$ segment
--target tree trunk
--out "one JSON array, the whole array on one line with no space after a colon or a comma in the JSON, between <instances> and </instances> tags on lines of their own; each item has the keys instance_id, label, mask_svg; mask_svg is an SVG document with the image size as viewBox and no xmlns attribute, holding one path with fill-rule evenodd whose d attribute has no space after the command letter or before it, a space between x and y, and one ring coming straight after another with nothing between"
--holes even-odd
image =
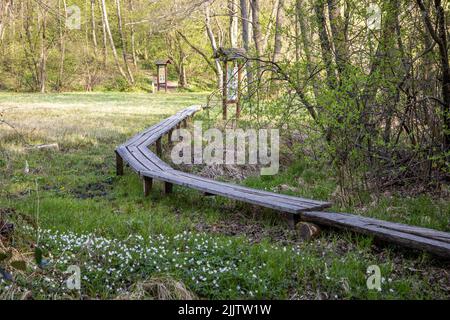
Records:
<instances>
[{"instance_id":1,"label":"tree trunk","mask_svg":"<svg viewBox=\"0 0 450 320\"><path fill-rule=\"evenodd\" d=\"M211 27L210 10L210 2L208 2L205 8L205 24L208 37L210 41L213 52L215 53L218 49L214 35ZM224 84L223 81L223 72L227 72L222 70L222 67L219 59L215 59L215 67L217 71L216 73L218 89L220 90L222 89Z\"/></svg>"},{"instance_id":2,"label":"tree trunk","mask_svg":"<svg viewBox=\"0 0 450 320\"><path fill-rule=\"evenodd\" d=\"M131 84L134 84L134 78L128 63L127 58L126 48L126 44L122 27L121 7L120 0L114 0L116 1L116 5L118 21L118 29L120 37L122 49L122 55L128 78L128 82Z\"/></svg>"},{"instance_id":3,"label":"tree trunk","mask_svg":"<svg viewBox=\"0 0 450 320\"><path fill-rule=\"evenodd\" d=\"M249 55L250 47L250 36L249 23L248 4L248 0L240 0L241 13L242 27L242 38L243 46L246 51L246 54ZM253 74L251 65L251 61L247 61L246 66L247 80L250 85L253 81Z\"/></svg>"},{"instance_id":4,"label":"tree trunk","mask_svg":"<svg viewBox=\"0 0 450 320\"><path fill-rule=\"evenodd\" d=\"M106 25L105 20L103 15L103 11L102 0L99 0L99 3L100 9L102 13L101 18L102 16L102 31L103 49L103 64L106 68L108 50L107 37Z\"/></svg>"},{"instance_id":5,"label":"tree trunk","mask_svg":"<svg viewBox=\"0 0 450 320\"><path fill-rule=\"evenodd\" d=\"M133 22L130 26L131 38L131 45L133 64L136 69L137 67L137 61L135 45L135 32L134 25ZM130 13L133 13L134 11L133 0L129 0L129 7Z\"/></svg>"},{"instance_id":6,"label":"tree trunk","mask_svg":"<svg viewBox=\"0 0 450 320\"><path fill-rule=\"evenodd\" d=\"M91 21L92 33L92 37L94 49L95 56L97 56L97 39L96 32L95 13L95 0L91 0Z\"/></svg>"},{"instance_id":7,"label":"tree trunk","mask_svg":"<svg viewBox=\"0 0 450 320\"><path fill-rule=\"evenodd\" d=\"M260 81L261 75L260 59L262 55L262 37L260 21L259 14L260 16L259 0L250 0L251 1L252 19L252 23L253 37L255 46L256 54L256 65L258 81Z\"/></svg>"},{"instance_id":8,"label":"tree trunk","mask_svg":"<svg viewBox=\"0 0 450 320\"><path fill-rule=\"evenodd\" d=\"M347 48L344 23L341 16L341 9L339 4L339 0L328 0L328 9L330 25L331 32L333 39L335 60L340 78L342 78L344 69L348 59Z\"/></svg>"},{"instance_id":9,"label":"tree trunk","mask_svg":"<svg viewBox=\"0 0 450 320\"><path fill-rule=\"evenodd\" d=\"M110 28L106 9L105 0L100 0L101 2L102 15L103 15L104 28L109 39L115 63L121 75L128 81L127 75L125 73L120 64L114 42Z\"/></svg>"},{"instance_id":10,"label":"tree trunk","mask_svg":"<svg viewBox=\"0 0 450 320\"><path fill-rule=\"evenodd\" d=\"M47 57L46 38L47 18L46 13L47 15L46 9L42 8L41 7L40 11L42 15L41 18L41 32L40 41L41 51L39 67L39 84L40 88L39 89L41 93L45 93L46 89L46 85L47 71L46 69L47 65Z\"/></svg>"},{"instance_id":11,"label":"tree trunk","mask_svg":"<svg viewBox=\"0 0 450 320\"><path fill-rule=\"evenodd\" d=\"M57 90L59 91L62 89L63 85L64 72L65 52L65 37L66 33L65 24L60 18L59 23L59 27L60 49L60 58L59 71L57 83ZM67 19L67 9L66 0L63 0L63 8L64 12L63 16ZM61 0L58 0L58 11L61 12Z\"/></svg>"},{"instance_id":12,"label":"tree trunk","mask_svg":"<svg viewBox=\"0 0 450 320\"><path fill-rule=\"evenodd\" d=\"M237 9L237 5L236 0L228 0L228 7L230 18L229 32L230 36L230 43L231 47L238 47L238 22Z\"/></svg>"},{"instance_id":13,"label":"tree trunk","mask_svg":"<svg viewBox=\"0 0 450 320\"><path fill-rule=\"evenodd\" d=\"M326 22L324 11L324 0L316 0L314 5L314 9L317 21L319 37L321 49L322 57L325 67L327 75L327 83L330 88L335 88L335 72L333 66L331 53L332 53L331 45L327 31L327 27Z\"/></svg>"},{"instance_id":14,"label":"tree trunk","mask_svg":"<svg viewBox=\"0 0 450 320\"><path fill-rule=\"evenodd\" d=\"M303 51L305 55L306 67L310 77L311 77L314 71L313 68L313 63L311 54L310 33L306 19L306 15L303 12L303 0L296 0L296 13L297 19L299 26L300 31L301 43L303 47ZM314 97L317 99L319 93L316 82L315 80L312 85L313 85L313 89ZM315 110L309 110L314 119L316 116Z\"/></svg>"},{"instance_id":15,"label":"tree trunk","mask_svg":"<svg viewBox=\"0 0 450 320\"><path fill-rule=\"evenodd\" d=\"M282 30L284 19L284 0L279 0L278 5L276 17L275 33L274 42L274 50L273 57L272 61L275 63L279 61L279 58L281 54L282 46Z\"/></svg>"}]
</instances>

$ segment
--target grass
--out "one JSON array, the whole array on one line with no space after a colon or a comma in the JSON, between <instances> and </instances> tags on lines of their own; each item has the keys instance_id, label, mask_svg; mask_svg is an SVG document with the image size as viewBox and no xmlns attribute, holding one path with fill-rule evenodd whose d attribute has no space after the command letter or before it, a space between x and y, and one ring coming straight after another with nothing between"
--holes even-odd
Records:
<instances>
[{"instance_id":1,"label":"grass","mask_svg":"<svg viewBox=\"0 0 450 320\"><path fill-rule=\"evenodd\" d=\"M132 135L189 105L205 102L205 94L151 94L131 93L45 94L0 94L0 110L4 110L4 119L16 129L0 124L0 179L0 208L12 208L37 220L42 231L39 245L44 249L48 265L42 270L32 262L32 250L25 244L20 248L23 258L29 262L26 272L14 272L15 282L0 280L0 298L20 298L29 293L35 298L119 298L188 297L210 298L337 299L416 299L449 298L449 265L425 254L406 251L387 246L375 246L372 238L343 233L325 232L317 239L310 242L298 241L279 216L267 211L213 197L204 197L188 189L176 187L172 195L164 196L158 183L148 199L143 199L141 181L128 169L123 177L115 177L114 148ZM333 210L350 211L379 218L449 231L449 200L433 200L426 196L406 199L394 195L367 202L366 206L347 208L336 205ZM300 159L276 176L252 177L242 182L249 186L321 199L330 199L336 187L332 174L324 169L313 166L304 159ZM72 264L80 266L82 275L82 292L66 290L64 272ZM381 292L366 289L367 266L379 265L384 279ZM57 143L60 150L37 150L29 145ZM174 292L155 294L155 287ZM30 229L17 224L19 231L28 234Z\"/></svg>"}]
</instances>

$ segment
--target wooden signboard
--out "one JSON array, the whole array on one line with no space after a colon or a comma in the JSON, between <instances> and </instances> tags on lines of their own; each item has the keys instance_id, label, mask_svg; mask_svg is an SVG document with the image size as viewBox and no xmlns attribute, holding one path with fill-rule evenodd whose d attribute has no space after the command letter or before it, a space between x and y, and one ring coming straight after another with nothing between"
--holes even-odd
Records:
<instances>
[{"instance_id":1,"label":"wooden signboard","mask_svg":"<svg viewBox=\"0 0 450 320\"><path fill-rule=\"evenodd\" d=\"M157 60L155 64L156 64L157 68L157 91L161 91L160 90L163 85L166 93L167 91L167 65L171 63L170 60Z\"/></svg>"}]
</instances>

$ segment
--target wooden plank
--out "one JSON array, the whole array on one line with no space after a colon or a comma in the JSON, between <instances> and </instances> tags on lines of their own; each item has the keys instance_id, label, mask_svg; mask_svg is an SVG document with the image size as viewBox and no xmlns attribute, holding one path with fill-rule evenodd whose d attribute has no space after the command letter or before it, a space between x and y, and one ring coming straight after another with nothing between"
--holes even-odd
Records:
<instances>
[{"instance_id":1,"label":"wooden plank","mask_svg":"<svg viewBox=\"0 0 450 320\"><path fill-rule=\"evenodd\" d=\"M173 174L177 170L173 170L169 172L159 172L155 171L141 172L142 176L149 176L159 180L165 181L191 188L201 191L223 196L240 201L254 204L273 209L286 212L295 213L299 213L305 210L309 210L315 206L288 203L284 201L275 201L264 195L250 195L242 192L238 192L232 188L216 184L214 180L207 182L196 181L185 177Z\"/></svg>"},{"instance_id":2,"label":"wooden plank","mask_svg":"<svg viewBox=\"0 0 450 320\"><path fill-rule=\"evenodd\" d=\"M445 242L450 244L450 233L431 229L422 227L408 225L399 223L395 223L387 221L375 219L373 218L360 216L356 215L352 215L351 219L355 219L369 223L376 224L388 229L425 237L436 240Z\"/></svg>"},{"instance_id":3,"label":"wooden plank","mask_svg":"<svg viewBox=\"0 0 450 320\"><path fill-rule=\"evenodd\" d=\"M181 121L184 117L190 116L202 108L198 105L194 105L181 111L174 115L161 121L161 122L146 129L142 132L134 136L130 139L125 142L122 146L126 146L140 144L148 140L148 138L152 136L155 132L163 127L167 128L175 126L177 122Z\"/></svg>"},{"instance_id":4,"label":"wooden plank","mask_svg":"<svg viewBox=\"0 0 450 320\"><path fill-rule=\"evenodd\" d=\"M374 236L382 240L387 241L415 249L424 250L445 258L450 258L450 243L443 241L435 240L432 234L440 234L443 232L424 228L418 228L427 230L420 235L399 231L402 230L401 225L385 221L373 219L368 220L363 217L349 214L311 211L301 213L301 220L338 228L345 229L360 233ZM417 234L416 227L410 227L414 229Z\"/></svg>"},{"instance_id":5,"label":"wooden plank","mask_svg":"<svg viewBox=\"0 0 450 320\"><path fill-rule=\"evenodd\" d=\"M153 166L150 170L155 170L164 171L173 170L173 168L159 158L152 152L149 149L142 147L138 148L137 149L142 152L141 153L142 157L146 158L151 162Z\"/></svg>"},{"instance_id":6,"label":"wooden plank","mask_svg":"<svg viewBox=\"0 0 450 320\"><path fill-rule=\"evenodd\" d=\"M331 203L327 202L307 199L276 193L264 191L265 190L254 189L230 183L216 181L202 177L194 175L179 171L174 171L174 174L178 174L192 179L206 182L210 182L212 181L217 184L226 187L233 187L237 192L241 192L256 195L265 195L272 198L275 201L285 201L289 202L293 204L306 204L310 206L323 209L331 206Z\"/></svg>"}]
</instances>

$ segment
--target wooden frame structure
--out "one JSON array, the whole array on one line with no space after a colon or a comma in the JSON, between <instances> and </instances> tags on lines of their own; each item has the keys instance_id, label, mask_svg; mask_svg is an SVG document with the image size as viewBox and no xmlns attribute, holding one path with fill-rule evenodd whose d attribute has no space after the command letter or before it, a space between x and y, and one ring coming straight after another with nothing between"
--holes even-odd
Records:
<instances>
[{"instance_id":1,"label":"wooden frame structure","mask_svg":"<svg viewBox=\"0 0 450 320\"><path fill-rule=\"evenodd\" d=\"M157 91L161 91L160 90L163 85L166 93L167 91L167 83L168 81L167 76L168 74L167 69L167 65L172 63L169 59L165 59L167 60L157 60L155 63L157 67Z\"/></svg>"},{"instance_id":2,"label":"wooden frame structure","mask_svg":"<svg viewBox=\"0 0 450 320\"><path fill-rule=\"evenodd\" d=\"M238 119L240 115L240 98L242 86L242 71L245 64L245 57L246 51L242 48L220 48L214 53L214 58L223 62L223 81L222 96L223 120L227 120L227 108L228 104L236 104L236 119ZM231 90L235 90L235 92L230 92Z\"/></svg>"},{"instance_id":3,"label":"wooden frame structure","mask_svg":"<svg viewBox=\"0 0 450 320\"><path fill-rule=\"evenodd\" d=\"M162 153L162 139L165 134L169 138L174 128L186 127L188 119L202 108L198 106L192 106L185 109L138 134L116 148L116 165L117 175L123 175L125 162L142 178L144 196L149 196L154 180L163 181L163 190L165 194L173 193L173 184L200 191L204 196L219 196L275 210L287 216L291 227L299 228L300 234L312 236L313 223L352 231L373 236L381 240L435 254L446 259L450 259L450 233L420 227L412 226L375 219L352 214L316 211L330 207L332 203L308 199L255 189L229 183L217 181L174 169L160 158ZM148 148L156 144L156 155Z\"/></svg>"}]
</instances>

